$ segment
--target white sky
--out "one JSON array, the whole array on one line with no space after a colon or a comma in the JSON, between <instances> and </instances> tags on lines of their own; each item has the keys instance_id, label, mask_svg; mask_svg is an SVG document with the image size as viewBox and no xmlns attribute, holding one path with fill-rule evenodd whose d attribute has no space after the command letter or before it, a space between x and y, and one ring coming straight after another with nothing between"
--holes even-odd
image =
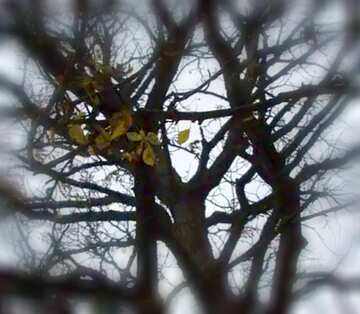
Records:
<instances>
[{"instance_id":1,"label":"white sky","mask_svg":"<svg viewBox=\"0 0 360 314\"><path fill-rule=\"evenodd\" d=\"M320 267L320 269L334 269L336 266L338 273L348 277L360 276L360 269L359 265L360 261L360 215L353 213L347 213L341 212L338 214L329 216L328 219L321 218L315 220L308 224L309 226L304 228L305 235L309 242L305 252L306 258L302 266L307 268ZM343 302L330 289L324 289L312 295L307 299L296 304L293 310L293 314L312 314L316 313L337 314L345 313L343 307L347 306L350 314L355 313L359 313L360 305L360 296L355 294L349 294L344 297ZM3 74L15 80L19 80L21 77L19 69L22 59L21 54L13 43L9 45L3 45L0 38L0 75ZM15 256L12 252L11 246L7 240L0 242L0 265L12 265ZM360 118L360 108L353 107L346 117L346 121L353 124L355 128ZM183 175L192 165L185 166L189 160L185 154L178 157L183 167ZM182 123L179 127L184 128L189 127L189 123ZM175 312L180 314L182 311L180 305ZM192 136L191 141L197 136L195 131ZM192 85L192 80L189 80L188 85ZM3 239L0 231L1 240ZM0 133L2 129L0 125Z\"/></svg>"}]
</instances>

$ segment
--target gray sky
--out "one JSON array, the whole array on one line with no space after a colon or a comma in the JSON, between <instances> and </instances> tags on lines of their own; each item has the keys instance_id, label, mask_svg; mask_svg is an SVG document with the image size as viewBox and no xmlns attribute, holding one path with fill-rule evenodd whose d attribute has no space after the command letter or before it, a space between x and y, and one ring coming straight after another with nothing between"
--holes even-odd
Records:
<instances>
[{"instance_id":1,"label":"gray sky","mask_svg":"<svg viewBox=\"0 0 360 314\"><path fill-rule=\"evenodd\" d=\"M327 218L322 217L309 222L304 228L304 232L309 244L305 251L301 268L308 269L330 270L335 269L337 273L347 277L360 276L360 228L360 215L356 213L356 208L348 212L341 211L337 214L333 214ZM311 314L315 313L338 314L343 314L345 309L351 314L359 313L360 305L360 294L352 294L342 295L340 299L331 289L322 289L305 300L297 303L293 310L293 314ZM0 44L0 75L3 74L15 80L21 80L21 73L20 69L22 65L23 57L13 42L5 45ZM15 256L12 251L11 243L7 239L2 237L0 231L0 248L0 265L7 265L12 266ZM344 121L352 126L345 131L346 136L352 137L350 133L346 133L352 130L354 135L360 116L360 108L356 108L356 104L343 117ZM178 169L180 173L185 175L192 168L191 164L191 160L185 153L179 153L177 157L182 162L174 164L181 165ZM196 125L191 125L188 122L179 124L180 128L192 127L191 140L199 139L199 136ZM183 81L184 87L193 84L193 77L189 75L190 81ZM176 313L182 313L182 307L177 305ZM4 102L5 98L2 96L0 103ZM1 134L5 129L0 126ZM360 131L360 127L356 130ZM0 168L4 165L0 164Z\"/></svg>"}]
</instances>

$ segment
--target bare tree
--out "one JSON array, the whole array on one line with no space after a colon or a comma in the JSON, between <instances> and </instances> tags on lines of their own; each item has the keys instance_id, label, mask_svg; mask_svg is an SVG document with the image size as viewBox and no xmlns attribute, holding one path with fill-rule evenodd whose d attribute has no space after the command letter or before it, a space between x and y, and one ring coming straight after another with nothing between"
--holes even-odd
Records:
<instances>
[{"instance_id":1,"label":"bare tree","mask_svg":"<svg viewBox=\"0 0 360 314\"><path fill-rule=\"evenodd\" d=\"M19 186L15 190L4 180L0 187L5 208L13 208L17 215L18 244L23 272L3 271L0 275L2 293L46 300L53 312L69 313L72 299L81 296L106 304L101 313L112 313L126 305L138 313L162 313L167 311L167 306L182 289L189 287L204 313L287 313L292 302L320 285L327 284L350 289L359 288L359 280L349 282L330 273L304 273L297 265L307 242L301 230L305 221L345 209L355 201L340 196L340 190L329 183L327 179L360 154L360 145L345 146L328 138L332 125L356 96L359 62L353 56L358 52L360 23L356 1L227 1L207 0L181 1L94 1L76 0L63 3L43 0L13 1L1 1L1 39L14 38L27 53L22 82L15 82L6 77L0 77L0 86L14 97L15 103L2 108L3 119L9 120L27 136L24 146L11 152L18 162L10 172L38 177L31 189ZM42 247L35 248L29 239L33 232L43 235ZM170 272L183 274L184 281L171 287ZM325 210L318 205L331 204Z\"/></svg>"}]
</instances>

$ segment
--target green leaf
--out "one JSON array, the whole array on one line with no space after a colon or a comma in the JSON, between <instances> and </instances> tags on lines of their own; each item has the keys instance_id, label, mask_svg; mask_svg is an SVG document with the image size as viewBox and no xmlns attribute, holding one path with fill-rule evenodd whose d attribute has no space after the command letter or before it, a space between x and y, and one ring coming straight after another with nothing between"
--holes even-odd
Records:
<instances>
[{"instance_id":1,"label":"green leaf","mask_svg":"<svg viewBox=\"0 0 360 314\"><path fill-rule=\"evenodd\" d=\"M177 140L180 145L184 143L189 139L190 133L190 129L188 129L190 128L186 129L178 133L178 135Z\"/></svg>"}]
</instances>

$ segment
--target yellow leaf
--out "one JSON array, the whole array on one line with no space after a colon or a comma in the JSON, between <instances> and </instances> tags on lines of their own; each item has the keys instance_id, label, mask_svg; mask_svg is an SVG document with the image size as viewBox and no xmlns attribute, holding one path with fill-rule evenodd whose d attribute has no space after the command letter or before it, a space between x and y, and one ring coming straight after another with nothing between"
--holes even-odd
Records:
<instances>
[{"instance_id":1,"label":"yellow leaf","mask_svg":"<svg viewBox=\"0 0 360 314\"><path fill-rule=\"evenodd\" d=\"M245 123L256 119L255 118L253 115L254 114L250 114L243 119L242 120L243 124L245 121Z\"/></svg>"},{"instance_id":2,"label":"yellow leaf","mask_svg":"<svg viewBox=\"0 0 360 314\"><path fill-rule=\"evenodd\" d=\"M74 116L73 120L81 120L85 118L86 114L83 112L79 112Z\"/></svg>"},{"instance_id":3,"label":"yellow leaf","mask_svg":"<svg viewBox=\"0 0 360 314\"><path fill-rule=\"evenodd\" d=\"M60 85L62 85L64 83L65 79L65 75L61 74L55 77Z\"/></svg>"},{"instance_id":4,"label":"yellow leaf","mask_svg":"<svg viewBox=\"0 0 360 314\"><path fill-rule=\"evenodd\" d=\"M82 84L85 91L90 101L90 105L96 106L99 105L100 101L100 99L96 92L96 90L94 82L89 79L85 79Z\"/></svg>"},{"instance_id":5,"label":"yellow leaf","mask_svg":"<svg viewBox=\"0 0 360 314\"><path fill-rule=\"evenodd\" d=\"M100 134L96 137L95 142L97 149L102 150L110 146L111 142L111 138L110 137L106 131L102 129Z\"/></svg>"},{"instance_id":6,"label":"yellow leaf","mask_svg":"<svg viewBox=\"0 0 360 314\"><path fill-rule=\"evenodd\" d=\"M130 112L126 110L120 112L114 113L110 119L110 126L111 124L112 128L115 128L118 122L119 121L123 121L127 127L130 127L132 125L133 121L132 116Z\"/></svg>"},{"instance_id":7,"label":"yellow leaf","mask_svg":"<svg viewBox=\"0 0 360 314\"><path fill-rule=\"evenodd\" d=\"M102 135L99 135L95 140L95 142L97 149L102 150L104 150L106 148L110 145L110 143L106 141Z\"/></svg>"},{"instance_id":8,"label":"yellow leaf","mask_svg":"<svg viewBox=\"0 0 360 314\"><path fill-rule=\"evenodd\" d=\"M118 120L121 120L122 116L122 113L120 112L116 112L118 113L114 113L109 120L109 122L112 128L115 128L117 123L118 123Z\"/></svg>"},{"instance_id":9,"label":"yellow leaf","mask_svg":"<svg viewBox=\"0 0 360 314\"><path fill-rule=\"evenodd\" d=\"M125 134L126 134L127 130L128 130L128 126L127 126L125 121L123 120L118 120L117 124L116 125L112 131L110 138L110 140L113 140Z\"/></svg>"},{"instance_id":10,"label":"yellow leaf","mask_svg":"<svg viewBox=\"0 0 360 314\"><path fill-rule=\"evenodd\" d=\"M122 155L122 158L127 160L127 161L131 163L133 159L133 157L132 153L126 152Z\"/></svg>"},{"instance_id":11,"label":"yellow leaf","mask_svg":"<svg viewBox=\"0 0 360 314\"><path fill-rule=\"evenodd\" d=\"M151 145L147 144L143 152L142 156L144 163L148 165L153 167L155 164L155 154L151 146Z\"/></svg>"},{"instance_id":12,"label":"yellow leaf","mask_svg":"<svg viewBox=\"0 0 360 314\"><path fill-rule=\"evenodd\" d=\"M190 133L190 129L186 129L178 133L178 137L177 140L180 145L184 143L189 139Z\"/></svg>"},{"instance_id":13,"label":"yellow leaf","mask_svg":"<svg viewBox=\"0 0 360 314\"><path fill-rule=\"evenodd\" d=\"M126 110L122 112L123 117L128 128L133 124L133 119L131 113L128 111Z\"/></svg>"},{"instance_id":14,"label":"yellow leaf","mask_svg":"<svg viewBox=\"0 0 360 314\"><path fill-rule=\"evenodd\" d=\"M122 111L124 112L118 112L113 115L110 120L110 123L112 130L111 140L115 139L125 134L133 122L131 114L127 111Z\"/></svg>"},{"instance_id":15,"label":"yellow leaf","mask_svg":"<svg viewBox=\"0 0 360 314\"><path fill-rule=\"evenodd\" d=\"M68 129L69 135L73 141L74 140L77 144L83 145L87 145L88 144L88 140L83 131L80 125L68 125Z\"/></svg>"},{"instance_id":16,"label":"yellow leaf","mask_svg":"<svg viewBox=\"0 0 360 314\"><path fill-rule=\"evenodd\" d=\"M146 141L152 145L160 145L159 139L158 138L156 134L152 132L148 132L150 133L147 133L146 137Z\"/></svg>"},{"instance_id":17,"label":"yellow leaf","mask_svg":"<svg viewBox=\"0 0 360 314\"><path fill-rule=\"evenodd\" d=\"M129 132L126 134L129 140L133 142L142 141L143 139L142 135L140 133L134 132Z\"/></svg>"},{"instance_id":18,"label":"yellow leaf","mask_svg":"<svg viewBox=\"0 0 360 314\"><path fill-rule=\"evenodd\" d=\"M61 107L62 112L66 119L68 119L70 114L73 109L72 105L67 101L66 100L63 104L62 109Z\"/></svg>"},{"instance_id":19,"label":"yellow leaf","mask_svg":"<svg viewBox=\"0 0 360 314\"><path fill-rule=\"evenodd\" d=\"M47 132L48 132L49 142L52 143L54 142L55 137L55 133L56 133L54 128L49 128Z\"/></svg>"},{"instance_id":20,"label":"yellow leaf","mask_svg":"<svg viewBox=\"0 0 360 314\"><path fill-rule=\"evenodd\" d=\"M144 142L140 142L138 146L136 147L135 152L135 156L137 156L138 158L142 158L141 157L143 153L144 147Z\"/></svg>"},{"instance_id":21,"label":"yellow leaf","mask_svg":"<svg viewBox=\"0 0 360 314\"><path fill-rule=\"evenodd\" d=\"M100 99L98 95L96 94L91 94L90 96L89 94L90 103L91 101L90 105L94 106L98 106L100 103Z\"/></svg>"},{"instance_id":22,"label":"yellow leaf","mask_svg":"<svg viewBox=\"0 0 360 314\"><path fill-rule=\"evenodd\" d=\"M91 146L88 147L88 153L93 156L96 155L96 151L95 147L91 145Z\"/></svg>"}]
</instances>

